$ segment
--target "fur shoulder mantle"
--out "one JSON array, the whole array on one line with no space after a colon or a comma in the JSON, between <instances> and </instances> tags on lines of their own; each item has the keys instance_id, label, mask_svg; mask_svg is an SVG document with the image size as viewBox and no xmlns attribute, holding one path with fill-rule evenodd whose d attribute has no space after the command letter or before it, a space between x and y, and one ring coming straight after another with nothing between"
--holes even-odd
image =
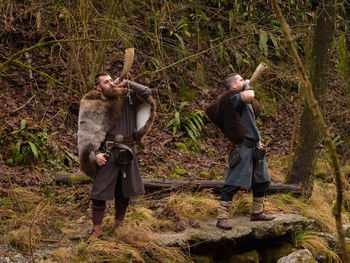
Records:
<instances>
[{"instance_id":1,"label":"fur shoulder mantle","mask_svg":"<svg viewBox=\"0 0 350 263\"><path fill-rule=\"evenodd\" d=\"M242 142L244 140L246 133L246 129L242 122L240 116L239 109L233 109L230 97L239 92L230 90L221 95L206 109L206 113L210 121L214 123L218 127L231 142L238 143ZM253 100L252 104L255 116L258 117L260 113L260 109L257 103L256 104Z\"/></svg>"},{"instance_id":2,"label":"fur shoulder mantle","mask_svg":"<svg viewBox=\"0 0 350 263\"><path fill-rule=\"evenodd\" d=\"M112 129L121 113L123 102L127 100L126 95L129 89L125 88L115 88L114 91L116 96L114 99L102 100L99 92L95 90L91 91L84 96L81 101L80 106L78 124L78 147L80 167L87 175L93 178L96 176L97 165L95 155L105 138L108 132ZM148 87L135 83L130 83L135 90L130 90L133 92L142 100L149 105L150 111L149 118L143 125L134 135L136 142L141 144L144 138L150 130L155 118L156 104L151 95L151 91ZM143 95L140 91L144 91Z\"/></svg>"},{"instance_id":3,"label":"fur shoulder mantle","mask_svg":"<svg viewBox=\"0 0 350 263\"><path fill-rule=\"evenodd\" d=\"M110 130L120 114L123 102L123 96L128 91L124 88L120 88L115 91L121 96L117 96L114 100L102 100L99 92L95 90L91 91L84 96L81 101L80 106L78 124L78 147L80 166L83 171L90 177L95 177L97 165L95 157L95 153L99 148L105 138L108 131Z\"/></svg>"}]
</instances>

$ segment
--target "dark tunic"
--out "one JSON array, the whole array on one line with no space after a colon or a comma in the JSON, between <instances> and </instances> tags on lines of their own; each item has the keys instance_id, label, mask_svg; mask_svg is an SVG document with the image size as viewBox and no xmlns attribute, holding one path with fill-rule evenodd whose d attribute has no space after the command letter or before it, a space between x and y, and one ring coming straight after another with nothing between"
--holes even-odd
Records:
<instances>
[{"instance_id":1,"label":"dark tunic","mask_svg":"<svg viewBox=\"0 0 350 263\"><path fill-rule=\"evenodd\" d=\"M266 162L265 158L260 162L254 164L253 159L253 148L250 148L244 145L236 145L234 150L230 154L239 153L241 160L233 169L229 169L228 174L225 180L225 185L236 186L241 186L250 187L252 183L266 183L270 182L270 176L268 171ZM240 117L244 126L246 127L246 134L245 139L254 142L259 142L261 138L260 133L256 125L256 123L253 109L251 105L244 102L240 93L231 96L232 107L236 109L240 114Z\"/></svg>"},{"instance_id":2,"label":"dark tunic","mask_svg":"<svg viewBox=\"0 0 350 263\"><path fill-rule=\"evenodd\" d=\"M122 166L116 164L115 159L118 149L113 149L110 153L106 164L98 168L97 175L93 182L91 198L99 200L113 200L115 196L115 192L118 176L122 177L122 183L123 197L128 198L136 195L140 195L144 193L144 185L143 185L138 164L138 160L134 146L131 146L132 150L134 154L134 158L130 164L126 168L126 177L124 178L121 173ZM133 103L131 106L127 100L123 104L121 113L114 126L108 133L114 135L120 134L124 136L131 136L136 129L136 108L141 103L136 96L132 96Z\"/></svg>"}]
</instances>

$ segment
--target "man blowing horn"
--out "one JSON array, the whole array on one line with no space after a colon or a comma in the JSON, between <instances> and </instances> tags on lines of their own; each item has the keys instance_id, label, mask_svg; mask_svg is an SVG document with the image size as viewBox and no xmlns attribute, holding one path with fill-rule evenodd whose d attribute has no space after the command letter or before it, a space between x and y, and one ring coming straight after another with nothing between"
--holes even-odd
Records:
<instances>
[{"instance_id":1,"label":"man blowing horn","mask_svg":"<svg viewBox=\"0 0 350 263\"><path fill-rule=\"evenodd\" d=\"M250 218L251 221L260 221L271 220L276 217L267 215L263 212L263 204L265 193L270 183L270 176L268 172L265 157L265 149L260 144L261 137L255 120L259 113L259 109L258 105L254 103L254 90L249 84L249 80L244 80L239 74L235 73L227 76L223 82L227 91L223 94L212 104L208 108L206 112L210 120L217 125L231 142L232 147L229 159L229 170L223 186L221 192L220 204L218 210L217 223L217 227L227 230L232 228L228 221L228 212L233 196L242 187L251 187L253 194L253 201Z\"/></svg>"},{"instance_id":2,"label":"man blowing horn","mask_svg":"<svg viewBox=\"0 0 350 263\"><path fill-rule=\"evenodd\" d=\"M144 194L144 187L141 178L134 143L142 145L143 138L150 130L154 120L156 105L151 95L151 90L147 87L134 82L125 80L121 82L117 78L114 82L110 75L104 71L95 76L95 89L86 94L81 101L79 114L78 133L78 144L80 167L86 174L94 179L91 192L92 206L92 219L93 227L91 237L98 237L103 234L102 223L106 207L106 201L115 199L115 222L117 227L122 225L131 196ZM144 102L148 103L150 110L149 118L142 127L136 127L137 107Z\"/></svg>"}]
</instances>

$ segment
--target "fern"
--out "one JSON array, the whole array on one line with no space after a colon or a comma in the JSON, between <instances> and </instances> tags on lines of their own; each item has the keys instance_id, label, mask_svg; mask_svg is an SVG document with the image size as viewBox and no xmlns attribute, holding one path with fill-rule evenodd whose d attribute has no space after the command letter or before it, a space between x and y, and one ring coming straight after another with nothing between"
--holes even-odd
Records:
<instances>
[{"instance_id":1,"label":"fern","mask_svg":"<svg viewBox=\"0 0 350 263\"><path fill-rule=\"evenodd\" d=\"M174 118L171 119L166 126L166 128L171 128L172 126L172 131L173 135L177 135L176 134L179 130L183 130L187 132L187 133L193 141L197 142L197 141L201 134L204 124L204 120L206 117L205 113L202 111L197 109L191 112L183 113L183 110L185 106L189 104L188 102L183 102L174 113Z\"/></svg>"}]
</instances>

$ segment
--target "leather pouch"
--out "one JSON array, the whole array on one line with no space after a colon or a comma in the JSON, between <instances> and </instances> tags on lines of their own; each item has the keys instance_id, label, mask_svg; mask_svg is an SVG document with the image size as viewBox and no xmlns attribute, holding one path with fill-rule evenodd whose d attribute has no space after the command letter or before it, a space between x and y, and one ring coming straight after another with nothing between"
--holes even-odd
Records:
<instances>
[{"instance_id":1,"label":"leather pouch","mask_svg":"<svg viewBox=\"0 0 350 263\"><path fill-rule=\"evenodd\" d=\"M255 162L260 161L262 161L266 153L266 148L261 146L254 148L253 157L253 159Z\"/></svg>"}]
</instances>

